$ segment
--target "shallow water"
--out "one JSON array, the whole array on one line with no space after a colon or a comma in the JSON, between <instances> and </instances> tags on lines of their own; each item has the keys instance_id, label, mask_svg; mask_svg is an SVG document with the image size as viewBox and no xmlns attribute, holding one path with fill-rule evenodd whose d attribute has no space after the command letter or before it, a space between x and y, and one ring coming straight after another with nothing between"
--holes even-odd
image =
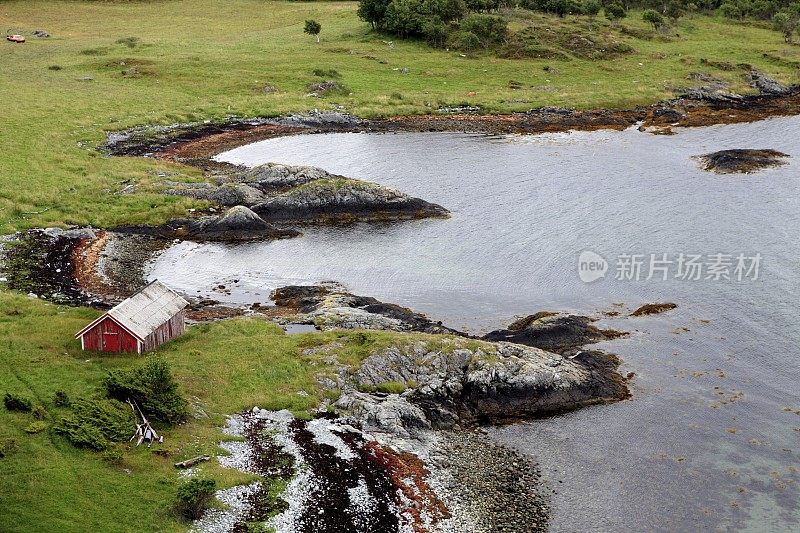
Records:
<instances>
[{"instance_id":1,"label":"shallow water","mask_svg":"<svg viewBox=\"0 0 800 533\"><path fill-rule=\"evenodd\" d=\"M624 359L623 372L636 372L633 401L590 408L559 417L491 430L494 437L536 456L553 489L553 531L793 530L800 527L800 415L784 408L800 410L798 251L800 247L800 178L798 162L752 175L714 175L700 170L691 156L727 148L773 148L800 158L800 117L773 119L751 124L680 130L676 136L654 136L633 130L499 137L459 134L334 134L295 136L264 141L223 153L218 159L250 166L268 161L319 166L329 171L388 185L450 209L453 218L339 228L307 228L302 238L237 245L181 243L166 251L154 264L149 274L183 291L227 301L264 302L273 287L333 280L342 283L352 292L411 307L453 327L479 332L504 326L516 316L545 309L597 314L609 310L628 311L645 302L674 301L680 308L658 317L603 319L603 324L634 332L630 338L604 344ZM732 254L731 279L676 280L677 264L666 265L668 279L646 279L651 254L676 261L679 254L708 254ZM578 256L590 249L609 261L604 279L585 284L578 274ZM620 254L642 254L641 280L614 279ZM737 255L761 256L757 279L751 273L738 282L734 271Z\"/></svg>"}]
</instances>

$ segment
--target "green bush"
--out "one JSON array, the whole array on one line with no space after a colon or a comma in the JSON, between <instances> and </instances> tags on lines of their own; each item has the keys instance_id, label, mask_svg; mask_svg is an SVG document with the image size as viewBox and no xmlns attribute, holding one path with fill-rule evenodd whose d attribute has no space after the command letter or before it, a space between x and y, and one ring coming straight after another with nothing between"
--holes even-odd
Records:
<instances>
[{"instance_id":1,"label":"green bush","mask_svg":"<svg viewBox=\"0 0 800 533\"><path fill-rule=\"evenodd\" d=\"M72 404L66 392L62 390L57 390L54 395L53 402L55 406L60 407L68 407Z\"/></svg>"},{"instance_id":2,"label":"green bush","mask_svg":"<svg viewBox=\"0 0 800 533\"><path fill-rule=\"evenodd\" d=\"M129 439L135 430L135 420L130 406L117 400L103 399L78 399L73 404L73 412L62 418L54 428L55 432L64 436L76 447L88 448L100 451L106 449L114 442L118 442Z\"/></svg>"},{"instance_id":3,"label":"green bush","mask_svg":"<svg viewBox=\"0 0 800 533\"><path fill-rule=\"evenodd\" d=\"M481 44L480 40L474 33L462 31L458 31L450 34L447 43L448 47L465 51L471 51L480 48Z\"/></svg>"},{"instance_id":4,"label":"green bush","mask_svg":"<svg viewBox=\"0 0 800 533\"><path fill-rule=\"evenodd\" d=\"M152 357L142 366L136 369L128 370L119 370L109 373L104 382L109 397L122 401L133 400L150 420L172 425L185 421L188 415L187 402L182 395L166 361L157 357Z\"/></svg>"},{"instance_id":5,"label":"green bush","mask_svg":"<svg viewBox=\"0 0 800 533\"><path fill-rule=\"evenodd\" d=\"M460 27L463 31L472 33L477 37L482 47L487 48L495 44L501 43L506 39L508 32L507 23L503 18L496 16L481 14L471 14L462 21Z\"/></svg>"},{"instance_id":6,"label":"green bush","mask_svg":"<svg viewBox=\"0 0 800 533\"><path fill-rule=\"evenodd\" d=\"M642 14L642 20L649 23L653 25L656 29L660 27L664 24L664 20L661 14L656 11L652 9L646 9Z\"/></svg>"},{"instance_id":7,"label":"green bush","mask_svg":"<svg viewBox=\"0 0 800 533\"><path fill-rule=\"evenodd\" d=\"M23 396L10 393L6 393L3 400L6 408L10 411L17 411L30 412L32 409L32 401L28 398Z\"/></svg>"},{"instance_id":8,"label":"green bush","mask_svg":"<svg viewBox=\"0 0 800 533\"><path fill-rule=\"evenodd\" d=\"M187 519L194 520L200 518L208 506L214 495L216 488L216 482L211 479L192 479L179 486L177 496L174 507L177 514L182 517Z\"/></svg>"},{"instance_id":9,"label":"green bush","mask_svg":"<svg viewBox=\"0 0 800 533\"><path fill-rule=\"evenodd\" d=\"M26 433L33 434L39 433L45 430L47 427L46 423L42 421L34 421L25 428L24 430Z\"/></svg>"}]
</instances>

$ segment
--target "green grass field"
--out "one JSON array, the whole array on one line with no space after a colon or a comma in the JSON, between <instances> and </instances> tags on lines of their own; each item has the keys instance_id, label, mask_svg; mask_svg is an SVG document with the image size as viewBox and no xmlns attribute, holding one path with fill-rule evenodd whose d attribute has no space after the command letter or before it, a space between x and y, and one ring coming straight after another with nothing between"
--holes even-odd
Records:
<instances>
[{"instance_id":1,"label":"green grass field","mask_svg":"<svg viewBox=\"0 0 800 533\"><path fill-rule=\"evenodd\" d=\"M433 112L440 106L466 103L499 113L549 105L585 108L642 105L673 95L666 87L686 85L689 72L705 71L730 81L734 90L747 92L739 73L710 68L700 60L750 63L784 82L797 82L797 49L786 46L778 32L701 16L681 20L671 40L624 38L637 51L611 60L506 60L489 53L470 58L415 42L398 42L373 33L355 16L355 2L276 2L257 0L92 1L24 1L0 2L0 26L27 33L40 28L53 34L49 39L31 38L23 45L0 42L0 234L31 227L72 224L104 227L125 223L157 223L184 214L191 200L152 193L114 195L129 182L145 190L165 171L197 177L197 170L140 158L108 158L96 151L108 132L134 126L224 118L229 115L262 116L338 106L361 117ZM179 480L171 464L176 460L215 450L223 414L258 405L304 413L325 397L313 378L326 367L316 356L302 356L302 348L339 339L338 359L353 365L369 351L398 337L388 333L370 333L365 337L334 333L287 336L265 320L230 320L191 329L185 336L158 351L171 362L183 390L211 416L168 431L165 458L144 449L124 450L123 466L110 466L96 453L77 450L49 430L31 436L22 430L33 420L30 414L10 413L0 406L0 448L14 442L0 462L0 531L174 531L185 529L168 509ZM74 397L94 394L107 370L136 365L140 359L82 353L71 335L98 314L94 310L56 306L0 290L0 392L25 393L47 408L49 426L61 415L52 402L54 391L62 389ZM306 97L315 69L336 69L351 93L322 99ZM586 25L586 20L519 15L512 23L512 29L527 24L558 27ZM322 23L322 44L302 32L303 21L311 17ZM243 480L208 463L202 467L226 486ZM646 29L634 12L623 24L635 30Z\"/></svg>"},{"instance_id":2,"label":"green grass field","mask_svg":"<svg viewBox=\"0 0 800 533\"><path fill-rule=\"evenodd\" d=\"M545 105L578 107L620 107L651 103L671 95L666 86L685 85L688 72L710 70L700 60L750 63L786 82L797 81L797 49L786 45L778 32L701 16L681 19L672 40L624 38L637 52L612 60L504 60L489 53L470 58L415 42L402 42L368 32L370 27L355 16L356 2L278 2L259 0L96 1L92 2L23 0L0 3L0 27L26 32L44 28L53 35L48 39L29 38L23 46L0 42L0 91L4 101L0 133L0 234L21 228L69 224L108 226L123 223L158 223L183 213L190 201L156 194L113 195L131 181L146 186L160 170L191 174L192 170L134 158L108 159L95 151L107 132L138 125L222 118L230 114L245 116L268 115L340 105L356 115L369 116L432 112L440 106L465 103L481 105L488 112L507 112ZM321 99L306 97L314 68L337 70L352 94ZM535 15L512 20L512 29L531 21L537 28L587 24L586 20ZM322 44L302 32L303 20L311 17L322 22ZM710 71L732 82L734 90L747 91L739 72ZM647 27L633 11L622 25L641 31ZM123 41L131 36L138 39L132 49ZM521 89L509 89L509 81L521 82ZM604 32L609 23L597 19ZM265 93L268 84L278 91Z\"/></svg>"},{"instance_id":3,"label":"green grass field","mask_svg":"<svg viewBox=\"0 0 800 533\"><path fill-rule=\"evenodd\" d=\"M48 430L31 436L23 431L34 419L30 413L10 412L0 405L0 452L13 440L13 447L0 462L0 530L20 532L65 531L131 531L134 523L138 531L174 531L186 527L173 517L170 507L179 481L173 462L201 454L216 452L225 415L256 406L276 409L287 408L303 417L332 392L321 390L314 377L331 371L318 355L303 355L303 349L338 341L342 346L331 352L344 364L354 365L374 349L405 338L410 341L426 336L375 332L357 335L352 332L285 335L281 329L263 319L237 319L191 328L186 334L155 352L169 361L185 395L209 416L165 431L166 444L153 448L169 452L166 458L144 448L118 446L123 455L123 464L114 466L103 461L101 453L79 450L49 429L67 412L52 403L56 390L64 390L72 399L96 395L108 370L139 366L141 357L99 355L81 351L72 334L99 314L95 310L57 306L0 290L0 396L6 392L25 395L46 408ZM201 466L205 474L216 478L221 486L240 483L249 479L240 474L222 469L211 462Z\"/></svg>"}]
</instances>

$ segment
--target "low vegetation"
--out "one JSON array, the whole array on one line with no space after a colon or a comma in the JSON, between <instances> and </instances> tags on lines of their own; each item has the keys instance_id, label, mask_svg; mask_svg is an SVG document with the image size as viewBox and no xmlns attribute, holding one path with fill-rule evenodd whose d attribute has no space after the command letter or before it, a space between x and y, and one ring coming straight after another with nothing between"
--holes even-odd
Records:
<instances>
[{"instance_id":1,"label":"low vegetation","mask_svg":"<svg viewBox=\"0 0 800 533\"><path fill-rule=\"evenodd\" d=\"M197 179L197 170L141 158L106 158L95 149L105 141L106 133L140 125L223 119L226 115L267 116L313 109L339 108L361 116L433 113L442 108L466 105L488 112L523 111L547 105L583 108L620 107L651 103L674 95L673 88L691 85L686 76L700 71L730 82L732 91L750 91L741 73L709 67L711 63L751 64L784 83L796 82L800 51L785 42L785 32L774 30L770 15L761 21L723 19L719 9L702 5L669 23L669 31L662 34L641 18L643 4L630 4L611 20L616 4L597 5L585 3L587 14L558 14L551 9L512 8L470 1L454 36L471 50L448 48L449 30L443 46L433 48L422 38L400 39L360 19L356 2L284 2L263 0L91 1L10 0L3 3L0 23L29 35L34 29L46 29L52 36L44 40L30 36L24 45L5 44L0 59L0 92L15 102L4 109L0 143L0 234L24 228L71 224L107 227L121 224L158 223L185 215L198 201L159 194L156 185L168 175L177 180ZM320 23L321 44L303 32L306 20ZM310 90L309 85L336 81L329 91ZM337 72L339 77L313 75L316 70ZM132 184L135 194L117 194Z\"/></svg>"},{"instance_id":2,"label":"low vegetation","mask_svg":"<svg viewBox=\"0 0 800 533\"><path fill-rule=\"evenodd\" d=\"M286 335L279 327L263 319L237 319L191 327L186 334L149 355L103 355L81 351L72 334L99 315L96 310L55 305L22 295L0 290L0 394L29 399L31 405L43 405L47 412L39 425L32 412L0 409L0 476L14 491L0 491L0 520L4 531L27 532L70 530L115 532L127 530L128 523L146 524L145 531L178 531L185 529L171 507L181 484L173 463L200 455L220 453L216 443L226 438L219 430L225 415L258 406L269 409L287 409L304 418L323 401L338 398L338 392L320 386L319 376L333 377L334 368L325 360L332 356L344 365L355 366L372 352L394 344L424 339L441 342L437 337L379 332L335 332ZM142 389L151 390L146 376L163 374L161 361L165 361L181 395L189 401L187 421L158 431L165 436L165 443L137 447L127 441L134 433L133 412L125 402L107 397L109 376L135 393ZM219 488L252 481L251 477L219 467L214 461L199 466L201 477L215 480ZM387 391L396 390L390 383L385 385Z\"/></svg>"}]
</instances>

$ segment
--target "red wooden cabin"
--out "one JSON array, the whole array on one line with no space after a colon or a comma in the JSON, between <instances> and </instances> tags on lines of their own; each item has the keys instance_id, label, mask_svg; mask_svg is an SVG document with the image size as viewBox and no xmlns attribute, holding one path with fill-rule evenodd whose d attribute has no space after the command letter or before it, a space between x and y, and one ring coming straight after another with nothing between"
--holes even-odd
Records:
<instances>
[{"instance_id":1,"label":"red wooden cabin","mask_svg":"<svg viewBox=\"0 0 800 533\"><path fill-rule=\"evenodd\" d=\"M80 338L82 350L109 352L131 352L142 353L152 349L182 334L185 330L185 308L188 304L183 298L159 281L155 280L104 314L77 333L75 337Z\"/></svg>"}]
</instances>

